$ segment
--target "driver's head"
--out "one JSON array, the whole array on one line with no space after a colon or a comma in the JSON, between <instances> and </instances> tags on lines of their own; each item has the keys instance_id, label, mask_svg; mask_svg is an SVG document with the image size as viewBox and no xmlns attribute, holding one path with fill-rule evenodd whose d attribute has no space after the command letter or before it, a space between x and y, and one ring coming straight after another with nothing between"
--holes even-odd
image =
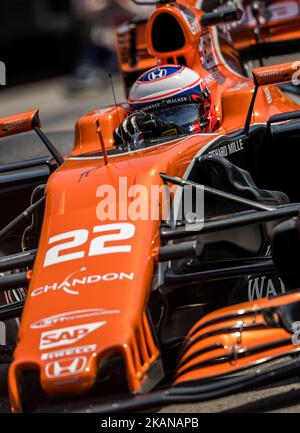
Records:
<instances>
[{"instance_id":1,"label":"driver's head","mask_svg":"<svg viewBox=\"0 0 300 433\"><path fill-rule=\"evenodd\" d=\"M129 103L131 111L140 110L153 114L164 121L169 121L181 126L190 132L200 133L211 132L216 124L216 119L215 108L211 103L211 99L210 92L204 81L199 74L186 67L178 65L163 65L152 69L140 76L133 86L129 96Z\"/></svg>"}]
</instances>

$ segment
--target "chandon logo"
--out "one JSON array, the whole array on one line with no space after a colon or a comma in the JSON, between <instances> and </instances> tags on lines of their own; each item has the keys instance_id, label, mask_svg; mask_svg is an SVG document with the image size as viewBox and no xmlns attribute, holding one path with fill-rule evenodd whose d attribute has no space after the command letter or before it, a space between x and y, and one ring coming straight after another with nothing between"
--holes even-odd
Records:
<instances>
[{"instance_id":1,"label":"chandon logo","mask_svg":"<svg viewBox=\"0 0 300 433\"><path fill-rule=\"evenodd\" d=\"M46 285L33 290L30 296L34 297L50 292L62 291L70 295L79 295L79 291L75 290L76 287L99 283L100 281L109 282L119 280L134 280L134 273L127 274L122 272L120 273L109 273L102 275L94 275L86 276L79 278L74 277L77 273L81 272L86 271L86 268L82 268L79 270L74 272L65 278L62 283L56 282L50 285Z\"/></svg>"},{"instance_id":2,"label":"chandon logo","mask_svg":"<svg viewBox=\"0 0 300 433\"><path fill-rule=\"evenodd\" d=\"M105 321L99 322L86 324L54 330L53 331L43 332L40 339L40 350L49 349L55 347L57 347L74 344L78 341L82 339L94 331L102 327L108 322Z\"/></svg>"}]
</instances>

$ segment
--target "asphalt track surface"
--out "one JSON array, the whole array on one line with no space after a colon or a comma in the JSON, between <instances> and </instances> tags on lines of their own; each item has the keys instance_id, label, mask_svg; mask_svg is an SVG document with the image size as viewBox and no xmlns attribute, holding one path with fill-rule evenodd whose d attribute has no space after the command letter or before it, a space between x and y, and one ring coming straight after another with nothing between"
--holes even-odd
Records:
<instances>
[{"instance_id":1,"label":"asphalt track surface","mask_svg":"<svg viewBox=\"0 0 300 433\"><path fill-rule=\"evenodd\" d=\"M66 155L71 149L74 139L74 124L77 118L86 113L95 109L113 104L113 97L109 79L98 88L72 95L66 92L65 79L61 78L28 85L11 89L0 89L0 117L30 110L34 108L40 108L40 112L43 128L59 149ZM294 378L291 382L279 384L248 392L219 399L204 403L170 406L160 412L179 413L194 413L266 412L300 412L300 371L299 378ZM32 132L0 141L0 164L43 156L47 154L42 144ZM269 64L300 59L300 55L292 55L268 60ZM115 82L117 98L120 102L124 100L123 90L117 77ZM8 401L0 397L0 413L9 411ZM300 104L300 97L291 96ZM1 369L0 372L0 391L3 386L1 382Z\"/></svg>"}]
</instances>

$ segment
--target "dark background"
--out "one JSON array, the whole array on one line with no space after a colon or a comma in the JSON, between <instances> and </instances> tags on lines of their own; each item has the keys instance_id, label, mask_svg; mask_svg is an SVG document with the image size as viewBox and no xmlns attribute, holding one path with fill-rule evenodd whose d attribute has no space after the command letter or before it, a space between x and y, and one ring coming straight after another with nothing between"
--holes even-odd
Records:
<instances>
[{"instance_id":1,"label":"dark background","mask_svg":"<svg viewBox=\"0 0 300 433\"><path fill-rule=\"evenodd\" d=\"M0 13L0 60L6 64L7 70L7 86L11 86L50 77L60 74L69 73L73 68L77 50L80 45L79 24L71 12L69 0L1 0Z\"/></svg>"}]
</instances>

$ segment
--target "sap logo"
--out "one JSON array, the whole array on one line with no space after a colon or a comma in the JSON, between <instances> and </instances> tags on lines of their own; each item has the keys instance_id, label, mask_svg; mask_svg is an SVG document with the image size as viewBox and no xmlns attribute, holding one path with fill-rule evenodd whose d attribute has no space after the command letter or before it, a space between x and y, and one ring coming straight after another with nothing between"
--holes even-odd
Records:
<instances>
[{"instance_id":1,"label":"sap logo","mask_svg":"<svg viewBox=\"0 0 300 433\"><path fill-rule=\"evenodd\" d=\"M87 357L84 356L80 357L56 361L49 363L45 366L45 371L46 377L50 378L50 379L63 377L70 376L78 374L82 372L87 368L88 362Z\"/></svg>"},{"instance_id":2,"label":"sap logo","mask_svg":"<svg viewBox=\"0 0 300 433\"><path fill-rule=\"evenodd\" d=\"M87 353L96 352L97 348L97 345L93 344L91 345L76 347L74 347L66 349L59 350L54 352L48 352L44 353L40 356L42 361L51 360L59 358L63 358L70 357L76 355L83 355Z\"/></svg>"},{"instance_id":3,"label":"sap logo","mask_svg":"<svg viewBox=\"0 0 300 433\"><path fill-rule=\"evenodd\" d=\"M94 309L89 309L85 310L81 310L64 313L46 318L37 321L31 324L30 329L37 329L51 327L58 324L64 323L70 321L82 319L87 319L91 317L99 316L110 315L120 314L120 310L116 310Z\"/></svg>"},{"instance_id":4,"label":"sap logo","mask_svg":"<svg viewBox=\"0 0 300 433\"><path fill-rule=\"evenodd\" d=\"M153 71L148 74L148 80L151 81L152 81L165 78L167 74L167 69L158 69L154 71Z\"/></svg>"},{"instance_id":5,"label":"sap logo","mask_svg":"<svg viewBox=\"0 0 300 433\"><path fill-rule=\"evenodd\" d=\"M285 286L281 278L267 278L266 276L262 276L254 279L249 280L248 287L248 297L249 301L253 301L257 299L260 299L264 297L275 296L286 293Z\"/></svg>"},{"instance_id":6,"label":"sap logo","mask_svg":"<svg viewBox=\"0 0 300 433\"><path fill-rule=\"evenodd\" d=\"M99 322L81 325L70 327L58 329L53 331L43 332L40 339L40 350L48 349L56 347L74 344L78 341L82 339L94 331L104 326L108 322L102 321L104 322Z\"/></svg>"}]
</instances>

